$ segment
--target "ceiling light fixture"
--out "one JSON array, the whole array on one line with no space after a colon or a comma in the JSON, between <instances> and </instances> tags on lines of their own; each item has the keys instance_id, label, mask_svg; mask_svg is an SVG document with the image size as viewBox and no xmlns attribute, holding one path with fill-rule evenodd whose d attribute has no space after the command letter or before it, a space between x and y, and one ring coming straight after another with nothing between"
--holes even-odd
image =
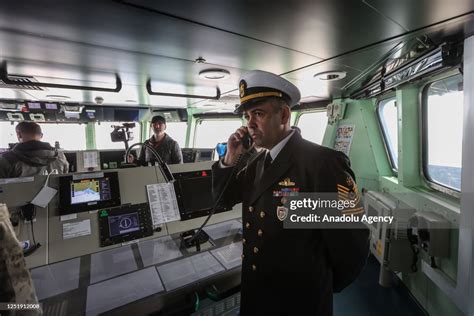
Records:
<instances>
[{"instance_id":1,"label":"ceiling light fixture","mask_svg":"<svg viewBox=\"0 0 474 316\"><path fill-rule=\"evenodd\" d=\"M199 77L203 79L212 80L217 80L226 79L230 77L230 72L224 69L206 69L199 72Z\"/></svg>"},{"instance_id":2,"label":"ceiling light fixture","mask_svg":"<svg viewBox=\"0 0 474 316\"><path fill-rule=\"evenodd\" d=\"M323 81L335 81L340 80L346 77L347 73L344 71L325 71L327 72L322 72L314 75L314 78L316 78Z\"/></svg>"},{"instance_id":3,"label":"ceiling light fixture","mask_svg":"<svg viewBox=\"0 0 474 316\"><path fill-rule=\"evenodd\" d=\"M46 98L55 100L60 101L70 99L70 97L69 96L61 95L46 95Z\"/></svg>"}]
</instances>

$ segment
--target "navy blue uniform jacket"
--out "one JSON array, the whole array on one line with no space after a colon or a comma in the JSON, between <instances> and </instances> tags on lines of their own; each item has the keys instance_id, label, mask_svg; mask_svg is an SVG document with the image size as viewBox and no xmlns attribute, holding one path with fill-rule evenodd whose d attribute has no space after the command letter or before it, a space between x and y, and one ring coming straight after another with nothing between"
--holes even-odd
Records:
<instances>
[{"instance_id":1,"label":"navy blue uniform jacket","mask_svg":"<svg viewBox=\"0 0 474 316\"><path fill-rule=\"evenodd\" d=\"M242 202L243 244L242 278L241 287L241 315L332 315L332 300L333 292L338 292L354 281L364 265L369 252L368 229L283 229L283 222L278 219L276 208L281 205L281 197L275 196L274 192L288 186L288 182L301 192L338 192L338 184L356 192L355 178L349 164L349 159L342 153L304 140L298 133L294 133L273 162L265 171L260 181L255 181L258 165L264 162L264 153L257 154L248 160L244 168L239 172L232 173L234 168L220 168L218 163L213 165L213 193L216 198L230 176L234 174L229 186L224 195L222 204L229 206Z\"/></svg>"}]
</instances>

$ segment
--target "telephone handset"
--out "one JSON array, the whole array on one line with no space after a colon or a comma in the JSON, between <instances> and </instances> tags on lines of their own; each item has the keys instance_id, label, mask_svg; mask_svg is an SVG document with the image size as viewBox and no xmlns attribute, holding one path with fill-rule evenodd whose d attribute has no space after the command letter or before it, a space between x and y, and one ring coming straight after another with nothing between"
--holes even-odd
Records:
<instances>
[{"instance_id":1,"label":"telephone handset","mask_svg":"<svg viewBox=\"0 0 474 316\"><path fill-rule=\"evenodd\" d=\"M251 137L247 132L242 139L241 141L244 148L247 150L252 146L253 142L253 141Z\"/></svg>"}]
</instances>

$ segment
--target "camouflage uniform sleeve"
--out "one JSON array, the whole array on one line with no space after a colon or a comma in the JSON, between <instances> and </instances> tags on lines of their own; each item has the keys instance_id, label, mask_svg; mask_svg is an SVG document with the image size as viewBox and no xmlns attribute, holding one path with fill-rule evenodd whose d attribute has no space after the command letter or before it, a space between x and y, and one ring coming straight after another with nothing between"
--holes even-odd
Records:
<instances>
[{"instance_id":1,"label":"camouflage uniform sleeve","mask_svg":"<svg viewBox=\"0 0 474 316\"><path fill-rule=\"evenodd\" d=\"M5 204L0 204L0 235L3 236L0 240L0 279L2 286L0 290L0 301L12 303L34 304L38 302L33 282L29 271L27 268L22 249L9 219L9 212ZM27 315L41 315L43 311L39 310L29 310Z\"/></svg>"}]
</instances>

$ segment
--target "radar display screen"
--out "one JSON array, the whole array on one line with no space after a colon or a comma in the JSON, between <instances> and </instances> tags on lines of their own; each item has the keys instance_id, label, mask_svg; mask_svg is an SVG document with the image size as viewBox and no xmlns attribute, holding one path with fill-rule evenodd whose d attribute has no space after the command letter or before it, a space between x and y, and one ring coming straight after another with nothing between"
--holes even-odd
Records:
<instances>
[{"instance_id":1,"label":"radar display screen","mask_svg":"<svg viewBox=\"0 0 474 316\"><path fill-rule=\"evenodd\" d=\"M111 192L109 179L105 177L104 178L92 179L85 179L71 182L71 204L87 203L90 202L111 200Z\"/></svg>"},{"instance_id":2,"label":"radar display screen","mask_svg":"<svg viewBox=\"0 0 474 316\"><path fill-rule=\"evenodd\" d=\"M129 214L124 214L113 216L109 216L108 219L109 228L110 236L116 236L126 234L140 230L140 224L139 217L138 213L127 213Z\"/></svg>"},{"instance_id":3,"label":"radar display screen","mask_svg":"<svg viewBox=\"0 0 474 316\"><path fill-rule=\"evenodd\" d=\"M102 209L121 205L119 182L117 172L105 172L78 174L59 177L59 211L60 215L65 215L75 213Z\"/></svg>"}]
</instances>

